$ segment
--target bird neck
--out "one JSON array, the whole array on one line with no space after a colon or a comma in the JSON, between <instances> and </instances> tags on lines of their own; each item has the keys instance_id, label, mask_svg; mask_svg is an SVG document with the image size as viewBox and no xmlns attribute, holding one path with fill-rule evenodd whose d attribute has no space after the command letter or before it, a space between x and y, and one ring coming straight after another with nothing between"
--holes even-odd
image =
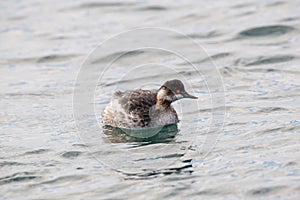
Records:
<instances>
[{"instance_id":1,"label":"bird neck","mask_svg":"<svg viewBox=\"0 0 300 200\"><path fill-rule=\"evenodd\" d=\"M171 103L167 101L162 101L164 100L157 99L155 107L155 110L160 111L167 111L171 110Z\"/></svg>"}]
</instances>

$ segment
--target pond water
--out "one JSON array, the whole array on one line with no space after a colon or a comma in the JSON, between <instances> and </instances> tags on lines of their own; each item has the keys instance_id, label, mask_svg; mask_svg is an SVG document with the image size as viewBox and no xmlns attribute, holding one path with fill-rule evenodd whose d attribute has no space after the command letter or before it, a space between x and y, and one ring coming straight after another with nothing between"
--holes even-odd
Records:
<instances>
[{"instance_id":1,"label":"pond water","mask_svg":"<svg viewBox=\"0 0 300 200\"><path fill-rule=\"evenodd\" d=\"M300 199L300 70L299 66L300 46L300 29L299 1L215 1L210 3L203 1L99 1L59 1L16 0L1 2L0 25L1 54L0 67L0 199L197 199L201 198L224 199ZM184 99L174 103L180 119L179 127L169 127L161 132L163 137L151 141L135 140L114 132L105 132L102 128L101 113L115 91L143 88L148 89L158 89L163 82L175 78L183 81L189 93L198 96L197 100Z\"/></svg>"}]
</instances>

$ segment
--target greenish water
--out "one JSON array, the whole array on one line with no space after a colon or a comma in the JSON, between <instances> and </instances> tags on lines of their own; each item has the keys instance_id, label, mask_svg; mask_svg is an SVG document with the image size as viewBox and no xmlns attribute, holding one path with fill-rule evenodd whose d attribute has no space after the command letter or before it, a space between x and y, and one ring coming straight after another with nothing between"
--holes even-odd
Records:
<instances>
[{"instance_id":1,"label":"greenish water","mask_svg":"<svg viewBox=\"0 0 300 200\"><path fill-rule=\"evenodd\" d=\"M176 124L172 124L167 126L154 128L140 129L129 129L125 128L109 127L103 129L103 133L107 135L107 136L111 141L112 143L127 142L141 142L141 144L146 143L168 142L174 138L178 132L178 128Z\"/></svg>"}]
</instances>

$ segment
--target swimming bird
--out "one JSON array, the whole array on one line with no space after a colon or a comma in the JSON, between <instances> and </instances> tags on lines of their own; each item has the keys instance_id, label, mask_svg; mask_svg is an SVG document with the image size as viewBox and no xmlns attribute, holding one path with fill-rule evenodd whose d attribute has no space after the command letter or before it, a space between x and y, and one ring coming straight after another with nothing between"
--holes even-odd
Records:
<instances>
[{"instance_id":1,"label":"swimming bird","mask_svg":"<svg viewBox=\"0 0 300 200\"><path fill-rule=\"evenodd\" d=\"M103 125L113 127L135 129L146 128L161 127L167 125L173 124L177 124L179 121L177 114L175 110L171 104L176 101L180 99L185 98L197 99L197 97L190 94L186 92L183 83L177 79L167 81L156 91L137 89L139 90L130 90L122 92L120 91L115 92L109 104L107 105L102 113L102 117Z\"/></svg>"}]
</instances>

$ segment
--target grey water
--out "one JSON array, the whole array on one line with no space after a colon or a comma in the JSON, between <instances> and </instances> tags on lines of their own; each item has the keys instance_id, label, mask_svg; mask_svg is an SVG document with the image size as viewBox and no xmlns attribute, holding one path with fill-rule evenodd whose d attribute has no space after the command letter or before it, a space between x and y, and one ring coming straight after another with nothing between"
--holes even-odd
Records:
<instances>
[{"instance_id":1,"label":"grey water","mask_svg":"<svg viewBox=\"0 0 300 200\"><path fill-rule=\"evenodd\" d=\"M300 199L300 193L300 44L300 1L190 1L149 1L145 0L129 1L96 1L72 0L62 1L13 0L0 2L0 75L0 199L242 199ZM173 104L181 119L177 129L169 130L170 135L154 140L133 140L125 134L107 133L102 128L101 113L115 91L140 88L157 89L165 81L174 78L182 79L191 94L198 96L198 100L182 100Z\"/></svg>"}]
</instances>

